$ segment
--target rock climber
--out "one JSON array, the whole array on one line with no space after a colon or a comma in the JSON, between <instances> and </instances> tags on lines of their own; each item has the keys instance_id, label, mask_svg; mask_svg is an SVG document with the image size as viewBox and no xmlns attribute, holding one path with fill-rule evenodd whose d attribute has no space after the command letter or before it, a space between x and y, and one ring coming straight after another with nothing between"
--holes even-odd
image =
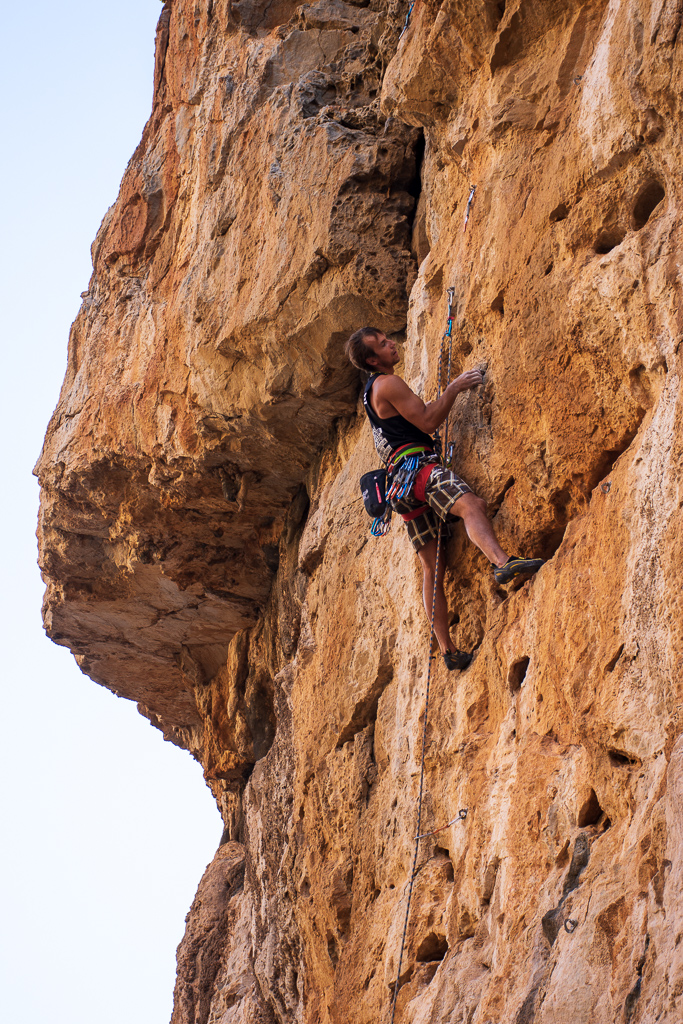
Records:
<instances>
[{"instance_id":1,"label":"rock climber","mask_svg":"<svg viewBox=\"0 0 683 1024\"><path fill-rule=\"evenodd\" d=\"M401 474L401 465L409 461L414 470L410 487L401 497L391 496L391 483L387 488L393 510L402 516L423 569L423 603L431 622L437 556L438 518L458 517L462 519L469 538L490 559L496 584L504 584L521 575L532 575L543 565L543 560L509 556L499 545L486 514L486 505L454 471L441 466L432 434L446 419L459 393L481 385L484 378L479 370L466 371L452 381L437 400L425 404L394 371L400 357L396 342L378 329L364 326L352 334L346 344L346 354L355 367L371 374L365 385L363 399L378 454L387 467L390 479ZM445 559L440 558L434 612L434 632L445 663L450 670L467 668L473 654L458 650L451 639L443 580Z\"/></svg>"}]
</instances>

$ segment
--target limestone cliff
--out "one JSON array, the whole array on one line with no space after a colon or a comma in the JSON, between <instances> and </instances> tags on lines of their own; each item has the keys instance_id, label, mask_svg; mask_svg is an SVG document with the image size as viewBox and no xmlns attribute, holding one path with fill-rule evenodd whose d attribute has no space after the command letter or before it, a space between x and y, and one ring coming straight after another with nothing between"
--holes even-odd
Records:
<instances>
[{"instance_id":1,"label":"limestone cliff","mask_svg":"<svg viewBox=\"0 0 683 1024\"><path fill-rule=\"evenodd\" d=\"M453 436L457 469L488 502L500 540L511 550L549 559L537 577L520 588L496 589L487 563L457 527L448 546L447 588L459 645L477 654L464 674L434 668L426 754L425 832L439 828L467 807L467 817L422 842L396 1013L402 1024L676 1023L683 1015L683 741L681 737L683 432L680 403L681 113L683 45L681 0L444 0L417 0L402 36L407 4L274 0L171 0L158 24L153 113L93 247L94 273L70 339L68 372L38 468L43 492L39 530L48 634L71 649L89 676L131 700L170 738L200 758L225 822L224 841L202 880L180 949L173 1024L361 1024L389 1020L411 863L428 653L418 565L399 522L383 540L371 539L356 480L376 461L358 403L359 378L344 360L341 343L352 329L371 322L404 339L403 375L424 398L433 398L448 287L455 288L455 370L486 364L485 387L457 399Z\"/></svg>"}]
</instances>

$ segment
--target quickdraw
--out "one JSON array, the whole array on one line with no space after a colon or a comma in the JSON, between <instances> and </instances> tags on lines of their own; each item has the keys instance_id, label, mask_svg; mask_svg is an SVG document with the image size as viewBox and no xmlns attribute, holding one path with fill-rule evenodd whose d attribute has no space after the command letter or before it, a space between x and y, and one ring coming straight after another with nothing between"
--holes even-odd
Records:
<instances>
[{"instance_id":1,"label":"quickdraw","mask_svg":"<svg viewBox=\"0 0 683 1024\"><path fill-rule=\"evenodd\" d=\"M416 840L424 839L438 834L458 821L463 821L466 819L468 812L468 808L461 808L457 815L444 825L438 828L424 834L415 836Z\"/></svg>"},{"instance_id":2,"label":"quickdraw","mask_svg":"<svg viewBox=\"0 0 683 1024\"><path fill-rule=\"evenodd\" d=\"M410 19L413 9L415 5L415 0L412 0L409 7L403 28L399 37L399 42L407 30L409 26Z\"/></svg>"},{"instance_id":3,"label":"quickdraw","mask_svg":"<svg viewBox=\"0 0 683 1024\"><path fill-rule=\"evenodd\" d=\"M421 468L421 461L425 455L436 458L433 449L420 445L406 445L394 453L389 464L389 470L391 483L387 491L387 500L398 499L408 496L412 491Z\"/></svg>"},{"instance_id":4,"label":"quickdraw","mask_svg":"<svg viewBox=\"0 0 683 1024\"><path fill-rule=\"evenodd\" d=\"M463 233L466 231L470 213L471 208L473 201L476 188L477 187L473 185L471 188L468 199L466 209L464 221Z\"/></svg>"},{"instance_id":5,"label":"quickdraw","mask_svg":"<svg viewBox=\"0 0 683 1024\"><path fill-rule=\"evenodd\" d=\"M445 370L446 380L446 386L450 382L452 369L453 311L455 288L451 287L447 290L448 300L447 327L442 337L437 374L437 398L441 396L442 390L445 352L447 346L447 357ZM450 412L444 423L443 431L444 439L442 443L440 429L435 432L435 438L439 455L446 451L444 465L449 468L452 462L454 442L448 443L448 435Z\"/></svg>"},{"instance_id":6,"label":"quickdraw","mask_svg":"<svg viewBox=\"0 0 683 1024\"><path fill-rule=\"evenodd\" d=\"M420 458L417 454L403 460L400 466L396 470L392 478L392 483L387 493L387 500L400 499L408 495L412 489L419 468Z\"/></svg>"}]
</instances>

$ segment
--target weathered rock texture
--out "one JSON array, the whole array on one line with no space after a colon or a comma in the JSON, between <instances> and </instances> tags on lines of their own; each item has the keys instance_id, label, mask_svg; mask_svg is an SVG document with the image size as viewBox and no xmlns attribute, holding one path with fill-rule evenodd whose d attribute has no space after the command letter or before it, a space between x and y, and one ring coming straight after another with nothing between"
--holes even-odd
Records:
<instances>
[{"instance_id":1,"label":"weathered rock texture","mask_svg":"<svg viewBox=\"0 0 683 1024\"><path fill-rule=\"evenodd\" d=\"M370 539L356 479L376 462L341 341L365 321L405 335L403 375L427 398L433 396L448 286L455 289L454 367L487 366L484 388L458 398L453 436L457 469L489 503L500 540L513 552L544 554L548 565L521 589L497 590L483 558L457 527L448 546L447 584L459 645L477 652L470 670L460 675L435 667L427 738L425 832L468 810L467 817L422 843L397 1005L397 1022L488 1024L672 1024L683 1019L683 728L680 718L683 665L683 428L680 404L681 110L683 51L681 0L455 0L417 4L400 40L406 5L176 0L163 8L158 33L153 114L93 248L94 275L71 337L68 373L38 469L43 489L40 534L47 632L73 650L88 675L140 704L144 714L202 761L225 821L225 840L200 886L181 948L173 1024L366 1024L389 1020L411 863L428 653L419 568L399 523L384 541Z\"/></svg>"}]
</instances>

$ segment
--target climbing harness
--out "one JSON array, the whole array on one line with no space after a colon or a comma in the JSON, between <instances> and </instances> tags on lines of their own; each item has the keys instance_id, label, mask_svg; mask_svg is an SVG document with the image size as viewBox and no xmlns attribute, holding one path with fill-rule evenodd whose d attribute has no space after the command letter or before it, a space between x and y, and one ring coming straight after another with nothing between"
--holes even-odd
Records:
<instances>
[{"instance_id":1,"label":"climbing harness","mask_svg":"<svg viewBox=\"0 0 683 1024\"><path fill-rule=\"evenodd\" d=\"M408 444L394 451L386 469L375 470L360 477L360 487L366 511L374 518L370 529L371 535L378 538L387 534L391 527L392 508L390 502L407 496L412 492L419 500L424 501L424 487L433 465L423 463L425 457L431 458L434 465L440 460L433 449L424 445ZM399 513L405 522L410 522L428 510L428 504L423 504L417 508L405 513Z\"/></svg>"},{"instance_id":2,"label":"climbing harness","mask_svg":"<svg viewBox=\"0 0 683 1024\"><path fill-rule=\"evenodd\" d=\"M390 500L403 498L410 493L419 467L419 456L414 455L406 458L394 474L392 484L387 496Z\"/></svg>"},{"instance_id":3,"label":"climbing harness","mask_svg":"<svg viewBox=\"0 0 683 1024\"><path fill-rule=\"evenodd\" d=\"M464 221L463 233L466 232L468 222L471 208L473 201L476 188L477 187L473 185L471 188L468 199L466 209Z\"/></svg>"},{"instance_id":4,"label":"climbing harness","mask_svg":"<svg viewBox=\"0 0 683 1024\"><path fill-rule=\"evenodd\" d=\"M437 588L439 573L443 520L439 517L431 613L430 620L429 654L425 692L425 701L423 725L417 815L417 823L407 901L391 1010L390 1024L394 1024L396 1006L410 913L414 884L417 873L417 862L420 841L444 830L458 821L465 821L468 812L466 808L461 809L455 817L445 825L435 830L421 834L426 749L432 662L431 653L435 632L434 626ZM447 329L443 336L438 367L437 400L442 394L442 374L445 344L448 338L448 356L446 376L446 386L450 381L452 358L452 335L454 288L448 288L448 322ZM444 425L444 439L447 444L448 437L448 417Z\"/></svg>"},{"instance_id":5,"label":"climbing harness","mask_svg":"<svg viewBox=\"0 0 683 1024\"><path fill-rule=\"evenodd\" d=\"M409 26L410 19L413 9L415 5L415 0L411 0L403 28L399 37L399 42L407 30Z\"/></svg>"},{"instance_id":6,"label":"climbing harness","mask_svg":"<svg viewBox=\"0 0 683 1024\"><path fill-rule=\"evenodd\" d=\"M422 445L409 444L398 449L393 453L389 463L389 473L392 481L387 494L387 500L403 498L411 493L421 470L420 463L424 456L434 456L433 448Z\"/></svg>"}]
</instances>

